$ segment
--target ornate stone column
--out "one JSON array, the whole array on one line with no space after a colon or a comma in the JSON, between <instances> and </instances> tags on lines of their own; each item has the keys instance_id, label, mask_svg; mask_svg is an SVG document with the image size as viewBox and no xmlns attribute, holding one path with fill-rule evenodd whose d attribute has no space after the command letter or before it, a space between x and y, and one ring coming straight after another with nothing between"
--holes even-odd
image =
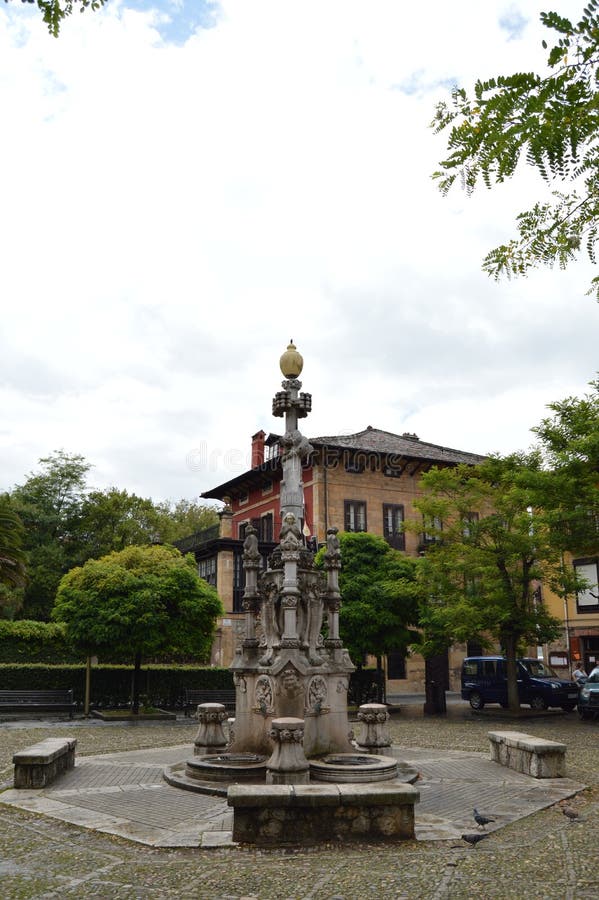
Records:
<instances>
[{"instance_id":1,"label":"ornate stone column","mask_svg":"<svg viewBox=\"0 0 599 900\"><path fill-rule=\"evenodd\" d=\"M273 753L266 763L267 769L266 784L309 784L309 763L304 753L303 743L304 735L304 720L297 718L287 717L272 720L271 725L270 736L274 744Z\"/></svg>"},{"instance_id":2,"label":"ornate stone column","mask_svg":"<svg viewBox=\"0 0 599 900\"><path fill-rule=\"evenodd\" d=\"M366 750L370 753L377 753L382 749L392 746L387 724L389 719L389 714L386 705L375 703L360 705L357 716L363 726L362 733L358 741L359 748Z\"/></svg>"},{"instance_id":3,"label":"ornate stone column","mask_svg":"<svg viewBox=\"0 0 599 900\"><path fill-rule=\"evenodd\" d=\"M227 744L227 739L223 730L223 722L227 721L228 715L223 704L215 703L205 703L198 706L197 713L200 724L194 743L194 755L217 755L224 751Z\"/></svg>"},{"instance_id":4,"label":"ornate stone column","mask_svg":"<svg viewBox=\"0 0 599 900\"><path fill-rule=\"evenodd\" d=\"M337 537L338 531L337 527L332 527L327 530L327 549L324 555L324 564L327 580L325 595L328 619L328 635L324 646L333 651L342 649L342 642L339 635L339 612L341 601L338 578L341 565L341 558L340 545Z\"/></svg>"},{"instance_id":5,"label":"ornate stone column","mask_svg":"<svg viewBox=\"0 0 599 900\"><path fill-rule=\"evenodd\" d=\"M255 628L256 619L259 608L258 575L261 565L261 556L258 549L257 530L251 525L246 528L246 535L244 543L243 562L246 580L242 603L242 607L245 614L245 633L243 643L244 652L256 652L258 647L258 641L256 637Z\"/></svg>"}]
</instances>

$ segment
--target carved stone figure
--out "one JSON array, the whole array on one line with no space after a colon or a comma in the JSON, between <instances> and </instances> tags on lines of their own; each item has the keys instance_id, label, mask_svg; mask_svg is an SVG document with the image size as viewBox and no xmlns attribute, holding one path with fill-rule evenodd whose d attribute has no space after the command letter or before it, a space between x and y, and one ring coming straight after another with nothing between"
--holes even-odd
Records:
<instances>
[{"instance_id":1,"label":"carved stone figure","mask_svg":"<svg viewBox=\"0 0 599 900\"><path fill-rule=\"evenodd\" d=\"M284 517L280 535L280 545L283 550L298 550L302 545L302 535L296 517L293 513L289 512Z\"/></svg>"},{"instance_id":2,"label":"carved stone figure","mask_svg":"<svg viewBox=\"0 0 599 900\"><path fill-rule=\"evenodd\" d=\"M261 587L262 598L261 619L266 651L260 660L260 665L271 665L273 660L275 647L280 643L282 628L279 621L280 605L278 584L274 580L270 581L263 579Z\"/></svg>"},{"instance_id":3,"label":"carved stone figure","mask_svg":"<svg viewBox=\"0 0 599 900\"><path fill-rule=\"evenodd\" d=\"M273 703L273 688L271 680L268 676L263 675L258 678L256 682L254 698L255 698L255 705L265 717L272 711Z\"/></svg>"},{"instance_id":4,"label":"carved stone figure","mask_svg":"<svg viewBox=\"0 0 599 900\"><path fill-rule=\"evenodd\" d=\"M287 431L281 440L281 444L284 449L282 456L282 463L295 457L301 459L307 456L313 451L313 447L305 436L297 428L291 431Z\"/></svg>"},{"instance_id":5,"label":"carved stone figure","mask_svg":"<svg viewBox=\"0 0 599 900\"><path fill-rule=\"evenodd\" d=\"M293 699L303 692L303 688L301 680L297 672L294 667L288 665L283 670L280 676L280 689L283 694L290 699Z\"/></svg>"},{"instance_id":6,"label":"carved stone figure","mask_svg":"<svg viewBox=\"0 0 599 900\"><path fill-rule=\"evenodd\" d=\"M243 557L245 562L253 562L260 559L260 554L258 548L257 530L251 525L246 527L246 535L243 546Z\"/></svg>"},{"instance_id":7,"label":"carved stone figure","mask_svg":"<svg viewBox=\"0 0 599 900\"><path fill-rule=\"evenodd\" d=\"M327 546L326 555L332 559L339 559L341 556L339 539L337 538L338 530L336 527L327 528Z\"/></svg>"}]
</instances>

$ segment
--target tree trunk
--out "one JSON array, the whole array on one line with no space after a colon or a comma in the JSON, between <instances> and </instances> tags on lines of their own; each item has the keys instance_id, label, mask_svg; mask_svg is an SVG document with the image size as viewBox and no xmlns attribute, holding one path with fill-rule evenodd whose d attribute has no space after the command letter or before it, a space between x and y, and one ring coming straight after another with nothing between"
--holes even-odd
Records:
<instances>
[{"instance_id":1,"label":"tree trunk","mask_svg":"<svg viewBox=\"0 0 599 900\"><path fill-rule=\"evenodd\" d=\"M137 651L135 657L132 688L132 712L135 716L139 714L140 687L141 675L141 652Z\"/></svg>"},{"instance_id":2,"label":"tree trunk","mask_svg":"<svg viewBox=\"0 0 599 900\"><path fill-rule=\"evenodd\" d=\"M517 676L517 638L513 635L504 635L502 642L505 650L506 666L508 707L512 712L517 713L520 709L520 700L518 691Z\"/></svg>"},{"instance_id":3,"label":"tree trunk","mask_svg":"<svg viewBox=\"0 0 599 900\"><path fill-rule=\"evenodd\" d=\"M377 700L378 703L384 703L386 691L384 690L385 686L384 681L384 672L382 664L382 656L376 656L377 668L377 686L376 684Z\"/></svg>"},{"instance_id":4,"label":"tree trunk","mask_svg":"<svg viewBox=\"0 0 599 900\"><path fill-rule=\"evenodd\" d=\"M447 712L445 692L448 686L448 651L425 658L425 689L426 695L423 709L424 715L445 715Z\"/></svg>"}]
</instances>

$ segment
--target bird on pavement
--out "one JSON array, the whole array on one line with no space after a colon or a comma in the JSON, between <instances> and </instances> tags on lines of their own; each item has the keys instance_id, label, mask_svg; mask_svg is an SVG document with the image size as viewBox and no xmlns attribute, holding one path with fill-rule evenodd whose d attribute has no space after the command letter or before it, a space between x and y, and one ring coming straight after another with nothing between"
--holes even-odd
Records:
<instances>
[{"instance_id":1,"label":"bird on pavement","mask_svg":"<svg viewBox=\"0 0 599 900\"><path fill-rule=\"evenodd\" d=\"M473 811L474 818L476 822L480 827L485 828L486 825L490 823L495 822L495 819L481 815L475 807Z\"/></svg>"},{"instance_id":2,"label":"bird on pavement","mask_svg":"<svg viewBox=\"0 0 599 900\"><path fill-rule=\"evenodd\" d=\"M564 804L561 808L564 815L572 822L576 821L581 817L578 811L572 807Z\"/></svg>"},{"instance_id":3,"label":"bird on pavement","mask_svg":"<svg viewBox=\"0 0 599 900\"><path fill-rule=\"evenodd\" d=\"M480 833L469 834L461 834L462 839L472 846L474 850L477 844L482 840L490 836L488 833Z\"/></svg>"}]
</instances>

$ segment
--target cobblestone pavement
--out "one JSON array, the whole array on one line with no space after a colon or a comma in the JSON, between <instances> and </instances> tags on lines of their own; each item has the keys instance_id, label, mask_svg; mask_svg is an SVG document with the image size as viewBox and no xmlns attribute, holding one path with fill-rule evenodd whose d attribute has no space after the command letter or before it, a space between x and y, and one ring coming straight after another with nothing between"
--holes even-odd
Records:
<instances>
[{"instance_id":1,"label":"cobblestone pavement","mask_svg":"<svg viewBox=\"0 0 599 900\"><path fill-rule=\"evenodd\" d=\"M445 811L465 801L462 792L473 787L478 802L481 785L477 769L488 746L487 732L504 726L567 743L568 776L589 786L568 802L580 812L580 820L572 823L553 805L498 829L473 850L458 840L413 841L390 845L329 845L308 850L260 850L231 847L208 850L153 848L6 805L0 805L0 893L4 898L98 897L113 898L213 898L219 900L365 900L369 898L520 898L531 893L538 898L597 899L599 892L599 722L579 723L574 715L537 716L518 723L502 721L501 715L473 716L460 705L452 708L446 719L424 719L418 707L407 708L392 720L392 738L423 772L421 815L427 815L428 792L442 794ZM190 745L197 726L184 722L130 726L80 723L0 724L0 780L10 778L12 753L49 735L78 737L78 761L97 768L96 777L119 780L117 757L98 759L98 755L143 749L126 769L137 769L138 784L147 784L149 790L164 790L155 780L158 767L148 749ZM440 750L469 753L465 780L455 789L455 781L438 781ZM483 794L479 805L489 814L500 809L501 798ZM79 792L77 768L61 780L61 789ZM127 786L121 782L104 785L106 796ZM136 792L128 790L131 815Z\"/></svg>"}]
</instances>

